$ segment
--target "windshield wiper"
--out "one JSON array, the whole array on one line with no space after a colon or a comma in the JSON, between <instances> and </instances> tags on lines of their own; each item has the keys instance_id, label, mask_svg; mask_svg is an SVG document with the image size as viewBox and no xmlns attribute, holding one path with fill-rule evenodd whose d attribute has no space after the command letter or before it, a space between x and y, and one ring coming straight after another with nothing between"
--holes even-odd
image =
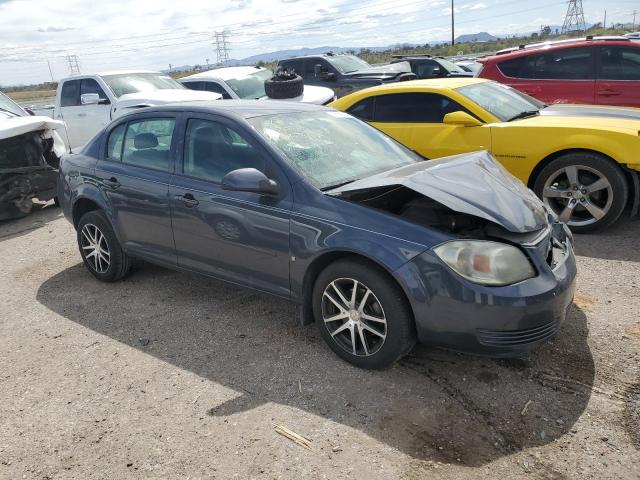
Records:
<instances>
[{"instance_id":1,"label":"windshield wiper","mask_svg":"<svg viewBox=\"0 0 640 480\"><path fill-rule=\"evenodd\" d=\"M321 191L327 191L342 187L348 184L355 182L357 179L354 179L346 181L340 183L320 188Z\"/></svg>"},{"instance_id":2,"label":"windshield wiper","mask_svg":"<svg viewBox=\"0 0 640 480\"><path fill-rule=\"evenodd\" d=\"M528 111L525 111L521 112L514 116L508 119L509 122L515 120L530 117L539 114L539 110L532 110Z\"/></svg>"},{"instance_id":3,"label":"windshield wiper","mask_svg":"<svg viewBox=\"0 0 640 480\"><path fill-rule=\"evenodd\" d=\"M1 107L0 106L0 111L6 112L14 115L20 117L21 115L11 110Z\"/></svg>"}]
</instances>

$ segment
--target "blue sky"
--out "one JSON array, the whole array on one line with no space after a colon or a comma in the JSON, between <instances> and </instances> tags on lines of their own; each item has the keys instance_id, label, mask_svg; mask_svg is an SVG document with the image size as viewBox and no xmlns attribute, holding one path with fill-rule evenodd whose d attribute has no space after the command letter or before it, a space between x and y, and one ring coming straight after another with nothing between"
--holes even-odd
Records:
<instances>
[{"instance_id":1,"label":"blue sky","mask_svg":"<svg viewBox=\"0 0 640 480\"><path fill-rule=\"evenodd\" d=\"M404 42L423 43L450 38L450 0L233 0L206 2L199 0L137 0L110 0L99 5L85 0L0 0L0 85L36 83L50 79L48 60L55 80L67 75L66 54L78 54L83 72L123 69L166 69L170 65L215 62L212 34L215 30L228 30L232 58L241 58L255 54L290 48L324 46L382 46ZM565 0L456 0L456 35L486 31L495 35L534 31L544 24L561 25L567 8ZM608 22L631 22L634 8L640 10L640 0L583 0L586 20L591 23L602 21L606 8Z\"/></svg>"}]
</instances>

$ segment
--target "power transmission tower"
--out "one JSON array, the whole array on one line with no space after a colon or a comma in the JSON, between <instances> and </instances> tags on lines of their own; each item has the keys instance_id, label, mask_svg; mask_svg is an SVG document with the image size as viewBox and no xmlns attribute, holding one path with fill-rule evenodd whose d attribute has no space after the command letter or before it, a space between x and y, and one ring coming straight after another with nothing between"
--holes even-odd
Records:
<instances>
[{"instance_id":1,"label":"power transmission tower","mask_svg":"<svg viewBox=\"0 0 640 480\"><path fill-rule=\"evenodd\" d=\"M216 49L217 63L218 66L224 65L229 59L229 46L227 40L227 32L223 31L221 32L215 32L214 36Z\"/></svg>"},{"instance_id":2,"label":"power transmission tower","mask_svg":"<svg viewBox=\"0 0 640 480\"><path fill-rule=\"evenodd\" d=\"M633 19L632 30L635 30L636 24L636 20L637 10L634 10L633 15Z\"/></svg>"},{"instance_id":3,"label":"power transmission tower","mask_svg":"<svg viewBox=\"0 0 640 480\"><path fill-rule=\"evenodd\" d=\"M67 55L66 57L67 63L69 70L70 75L79 74L80 74L80 64L79 59L77 55Z\"/></svg>"},{"instance_id":4,"label":"power transmission tower","mask_svg":"<svg viewBox=\"0 0 640 480\"><path fill-rule=\"evenodd\" d=\"M584 16L584 12L582 4L582 0L569 0L567 11L561 33L566 34L573 31L582 31L586 30L586 24Z\"/></svg>"}]
</instances>

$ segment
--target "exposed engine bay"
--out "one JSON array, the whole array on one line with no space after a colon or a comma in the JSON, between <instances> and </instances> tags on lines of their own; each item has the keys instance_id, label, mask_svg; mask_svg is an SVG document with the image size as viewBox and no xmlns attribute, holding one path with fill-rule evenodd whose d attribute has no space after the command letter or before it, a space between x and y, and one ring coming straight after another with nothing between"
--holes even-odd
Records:
<instances>
[{"instance_id":1,"label":"exposed engine bay","mask_svg":"<svg viewBox=\"0 0 640 480\"><path fill-rule=\"evenodd\" d=\"M44 202L49 201L55 198L57 171L59 167L60 157L64 151L64 143L55 130L45 129L30 131L6 138L0 138L0 220L21 217L31 212L34 199Z\"/></svg>"},{"instance_id":2,"label":"exposed engine bay","mask_svg":"<svg viewBox=\"0 0 640 480\"><path fill-rule=\"evenodd\" d=\"M484 239L493 238L506 239L518 242L526 242L538 232L526 232L514 234L495 223L477 216L456 211L434 200L403 186L394 185L344 193L339 196L343 199L352 201L402 217L416 224L465 237Z\"/></svg>"}]
</instances>

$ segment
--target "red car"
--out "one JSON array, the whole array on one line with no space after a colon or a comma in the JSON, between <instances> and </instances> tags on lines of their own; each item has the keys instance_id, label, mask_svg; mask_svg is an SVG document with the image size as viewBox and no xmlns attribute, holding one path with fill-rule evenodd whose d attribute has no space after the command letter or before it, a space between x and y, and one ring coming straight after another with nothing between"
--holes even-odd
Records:
<instances>
[{"instance_id":1,"label":"red car","mask_svg":"<svg viewBox=\"0 0 640 480\"><path fill-rule=\"evenodd\" d=\"M640 42L623 37L588 37L581 39L576 39L528 45L501 51L492 56L478 59L484 66L478 77L499 81L513 87L546 103L562 103L595 104L640 107Z\"/></svg>"}]
</instances>

